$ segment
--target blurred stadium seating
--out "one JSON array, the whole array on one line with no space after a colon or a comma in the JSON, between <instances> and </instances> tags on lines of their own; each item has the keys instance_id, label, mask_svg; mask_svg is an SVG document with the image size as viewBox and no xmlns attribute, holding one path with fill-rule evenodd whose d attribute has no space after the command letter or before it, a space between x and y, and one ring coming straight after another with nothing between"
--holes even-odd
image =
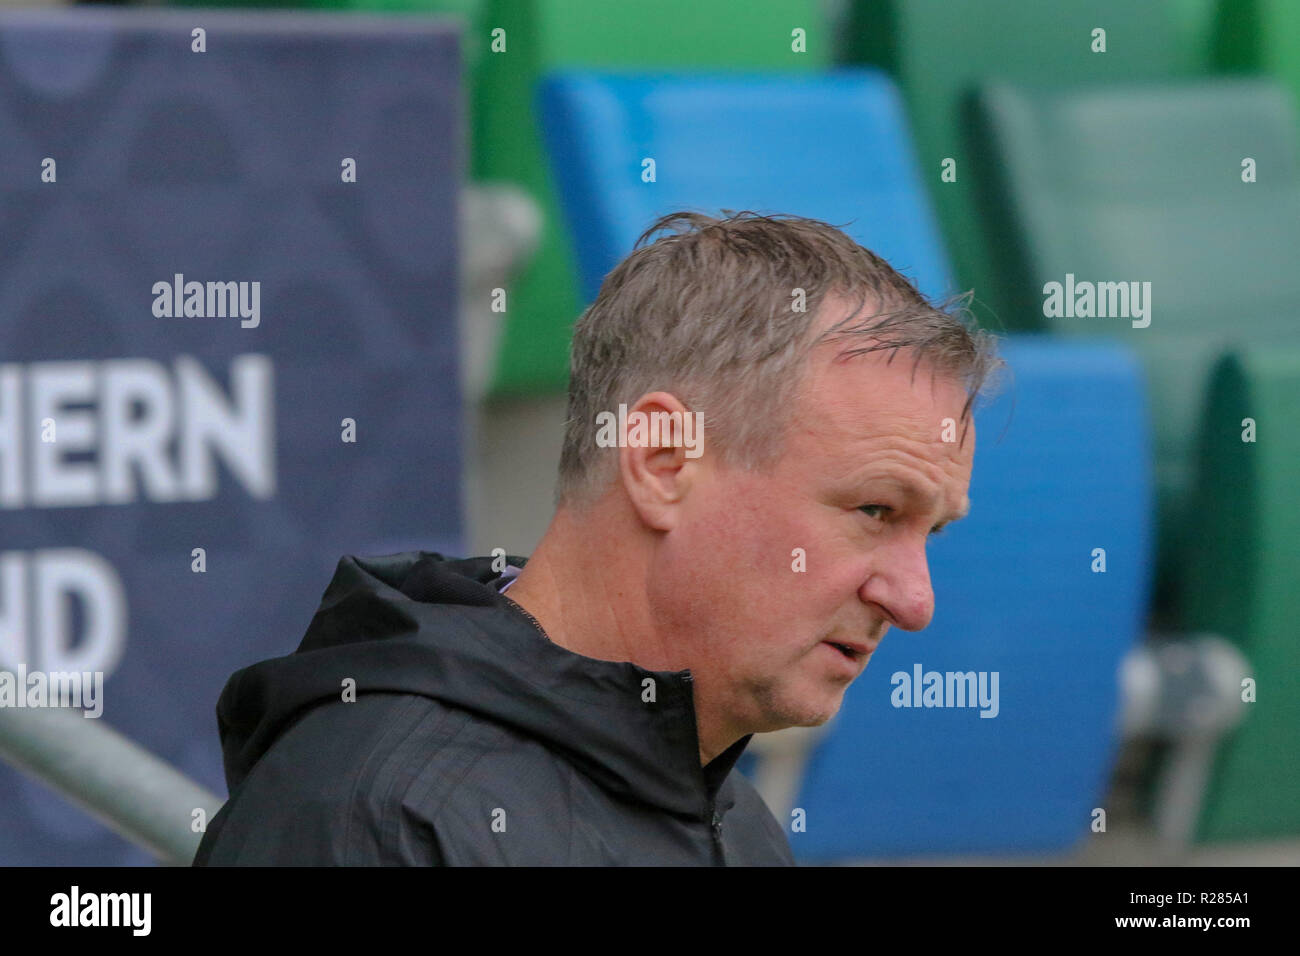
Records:
<instances>
[{"instance_id":1,"label":"blurred stadium seating","mask_svg":"<svg viewBox=\"0 0 1300 956\"><path fill-rule=\"evenodd\" d=\"M1210 368L1228 341L1294 341L1297 320L1287 307L1300 293L1300 276L1289 265L1293 250L1300 247L1300 157L1294 107L1283 88L1267 80L1216 80L1045 92L995 84L980 91L977 109L984 207L1011 305L1020 327L1047 328L1059 335L1107 336L1129 342L1147 361L1153 390L1163 546L1160 575L1173 590L1188 536L1196 530L1187 509L1192 450ZM1068 272L1080 280L1151 281L1154 304L1149 328L1133 329L1120 318L1046 318L1042 307L1044 283L1063 280ZM1257 183L1242 182L1242 163L1247 156L1268 173Z\"/></svg>"},{"instance_id":2,"label":"blurred stadium seating","mask_svg":"<svg viewBox=\"0 0 1300 956\"><path fill-rule=\"evenodd\" d=\"M1300 509L1295 498L1300 487L1300 432L1293 425L1300 405L1300 347L1242 344L1224 354L1213 374L1200 430L1197 476L1192 507L1197 533L1190 548L1185 615L1190 627L1220 633L1237 643L1253 665L1258 694L1239 730L1223 747L1212 775L1198 835L1207 840L1241 840L1293 836L1300 832L1300 802L1296 798L1300 769L1300 647L1295 626L1300 617ZM1241 436L1250 425L1269 431L1244 442Z\"/></svg>"},{"instance_id":3,"label":"blurred stadium seating","mask_svg":"<svg viewBox=\"0 0 1300 956\"><path fill-rule=\"evenodd\" d=\"M945 226L948 250L963 289L975 288L980 305L976 315L994 328L1023 329L1024 322L999 281L1002 275L977 210L979 176L974 172L966 108L977 85L993 81L1054 86L1083 86L1180 75L1199 68L1191 52L1179 47L1180 36L1171 27L1171 9L1163 3L1132 3L1127 0L1062 0L1051 3L1023 3L1018 0L884 0L853 4L848 30L850 59L886 69L898 81L906 97L916 133L921 171ZM1091 52L1091 30L1104 27L1108 50L1102 55ZM955 160L956 180L943 182L937 174L946 158Z\"/></svg>"}]
</instances>

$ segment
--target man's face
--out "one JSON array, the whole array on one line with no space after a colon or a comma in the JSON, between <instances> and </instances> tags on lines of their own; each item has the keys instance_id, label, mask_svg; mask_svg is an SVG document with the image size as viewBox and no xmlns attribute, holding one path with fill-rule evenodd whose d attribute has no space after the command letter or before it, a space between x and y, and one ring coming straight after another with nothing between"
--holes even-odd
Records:
<instances>
[{"instance_id":1,"label":"man's face","mask_svg":"<svg viewBox=\"0 0 1300 956\"><path fill-rule=\"evenodd\" d=\"M823 724L839 710L845 689L856 678L891 625L910 631L926 628L935 610L925 548L933 528L964 515L975 446L973 423L962 440L964 389L921 363L913 378L911 351L877 352L833 362L840 346L823 344L811 355L807 381L780 461L765 475L727 469L709 459L706 421L703 456L679 524L659 544L649 583L652 612L681 651L695 678L696 698L740 734ZM943 442L944 419L955 421L956 441ZM847 656L834 643L856 646L859 650Z\"/></svg>"}]
</instances>

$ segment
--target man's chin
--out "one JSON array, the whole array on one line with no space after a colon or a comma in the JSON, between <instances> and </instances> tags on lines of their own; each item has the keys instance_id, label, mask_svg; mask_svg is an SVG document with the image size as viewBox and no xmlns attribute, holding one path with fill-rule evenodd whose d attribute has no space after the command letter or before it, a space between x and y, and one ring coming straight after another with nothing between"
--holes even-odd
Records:
<instances>
[{"instance_id":1,"label":"man's chin","mask_svg":"<svg viewBox=\"0 0 1300 956\"><path fill-rule=\"evenodd\" d=\"M842 696L837 696L833 702L827 702L825 706L818 708L811 708L807 706L788 708L779 719L781 723L771 729L776 730L791 727L817 727L825 724L835 717L842 705Z\"/></svg>"}]
</instances>

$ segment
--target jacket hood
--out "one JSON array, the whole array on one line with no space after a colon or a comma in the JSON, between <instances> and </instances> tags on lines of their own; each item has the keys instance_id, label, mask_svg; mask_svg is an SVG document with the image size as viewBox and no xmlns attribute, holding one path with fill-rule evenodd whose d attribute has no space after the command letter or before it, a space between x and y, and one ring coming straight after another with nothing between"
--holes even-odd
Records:
<instances>
[{"instance_id":1,"label":"jacket hood","mask_svg":"<svg viewBox=\"0 0 1300 956\"><path fill-rule=\"evenodd\" d=\"M706 817L715 801L725 812L735 795L721 785L751 738L744 737L705 767L700 766L691 672L649 671L631 663L589 659L553 643L491 583L499 576L490 557L449 559L432 552L415 551L379 557L343 556L297 651L235 672L221 694L217 710L228 787L233 791L272 744L311 707L342 703L344 680L354 679L356 693L404 693L425 696L471 712L532 737L565 756L608 791L676 813ZM654 688L654 702L642 701L647 687ZM526 559L508 556L507 561L522 568Z\"/></svg>"}]
</instances>

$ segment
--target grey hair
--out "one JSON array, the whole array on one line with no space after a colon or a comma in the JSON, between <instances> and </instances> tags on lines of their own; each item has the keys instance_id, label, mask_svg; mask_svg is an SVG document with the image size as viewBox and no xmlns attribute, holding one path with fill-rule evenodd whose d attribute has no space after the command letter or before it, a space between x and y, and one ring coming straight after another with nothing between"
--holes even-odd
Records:
<instances>
[{"instance_id":1,"label":"grey hair","mask_svg":"<svg viewBox=\"0 0 1300 956\"><path fill-rule=\"evenodd\" d=\"M808 352L824 340L846 339L859 344L843 349L841 358L881 350L914 349L913 375L923 359L968 389L962 418L967 424L973 403L993 371L1006 363L996 356L996 337L965 322L969 293L941 306L931 304L904 276L834 226L798 216L724 211L731 218L717 219L693 211L661 216L637 239L632 252L607 275L597 297L578 320L572 341L567 416L554 503L580 506L596 499L617 475L617 451L596 445L596 417L658 389L672 393L705 420L709 453L727 465L753 471L769 469L780 456L803 379ZM815 338L813 319L830 293L858 299L853 311ZM852 325L870 296L878 311ZM670 227L675 232L645 246L647 238ZM801 291L803 310L794 309Z\"/></svg>"}]
</instances>

